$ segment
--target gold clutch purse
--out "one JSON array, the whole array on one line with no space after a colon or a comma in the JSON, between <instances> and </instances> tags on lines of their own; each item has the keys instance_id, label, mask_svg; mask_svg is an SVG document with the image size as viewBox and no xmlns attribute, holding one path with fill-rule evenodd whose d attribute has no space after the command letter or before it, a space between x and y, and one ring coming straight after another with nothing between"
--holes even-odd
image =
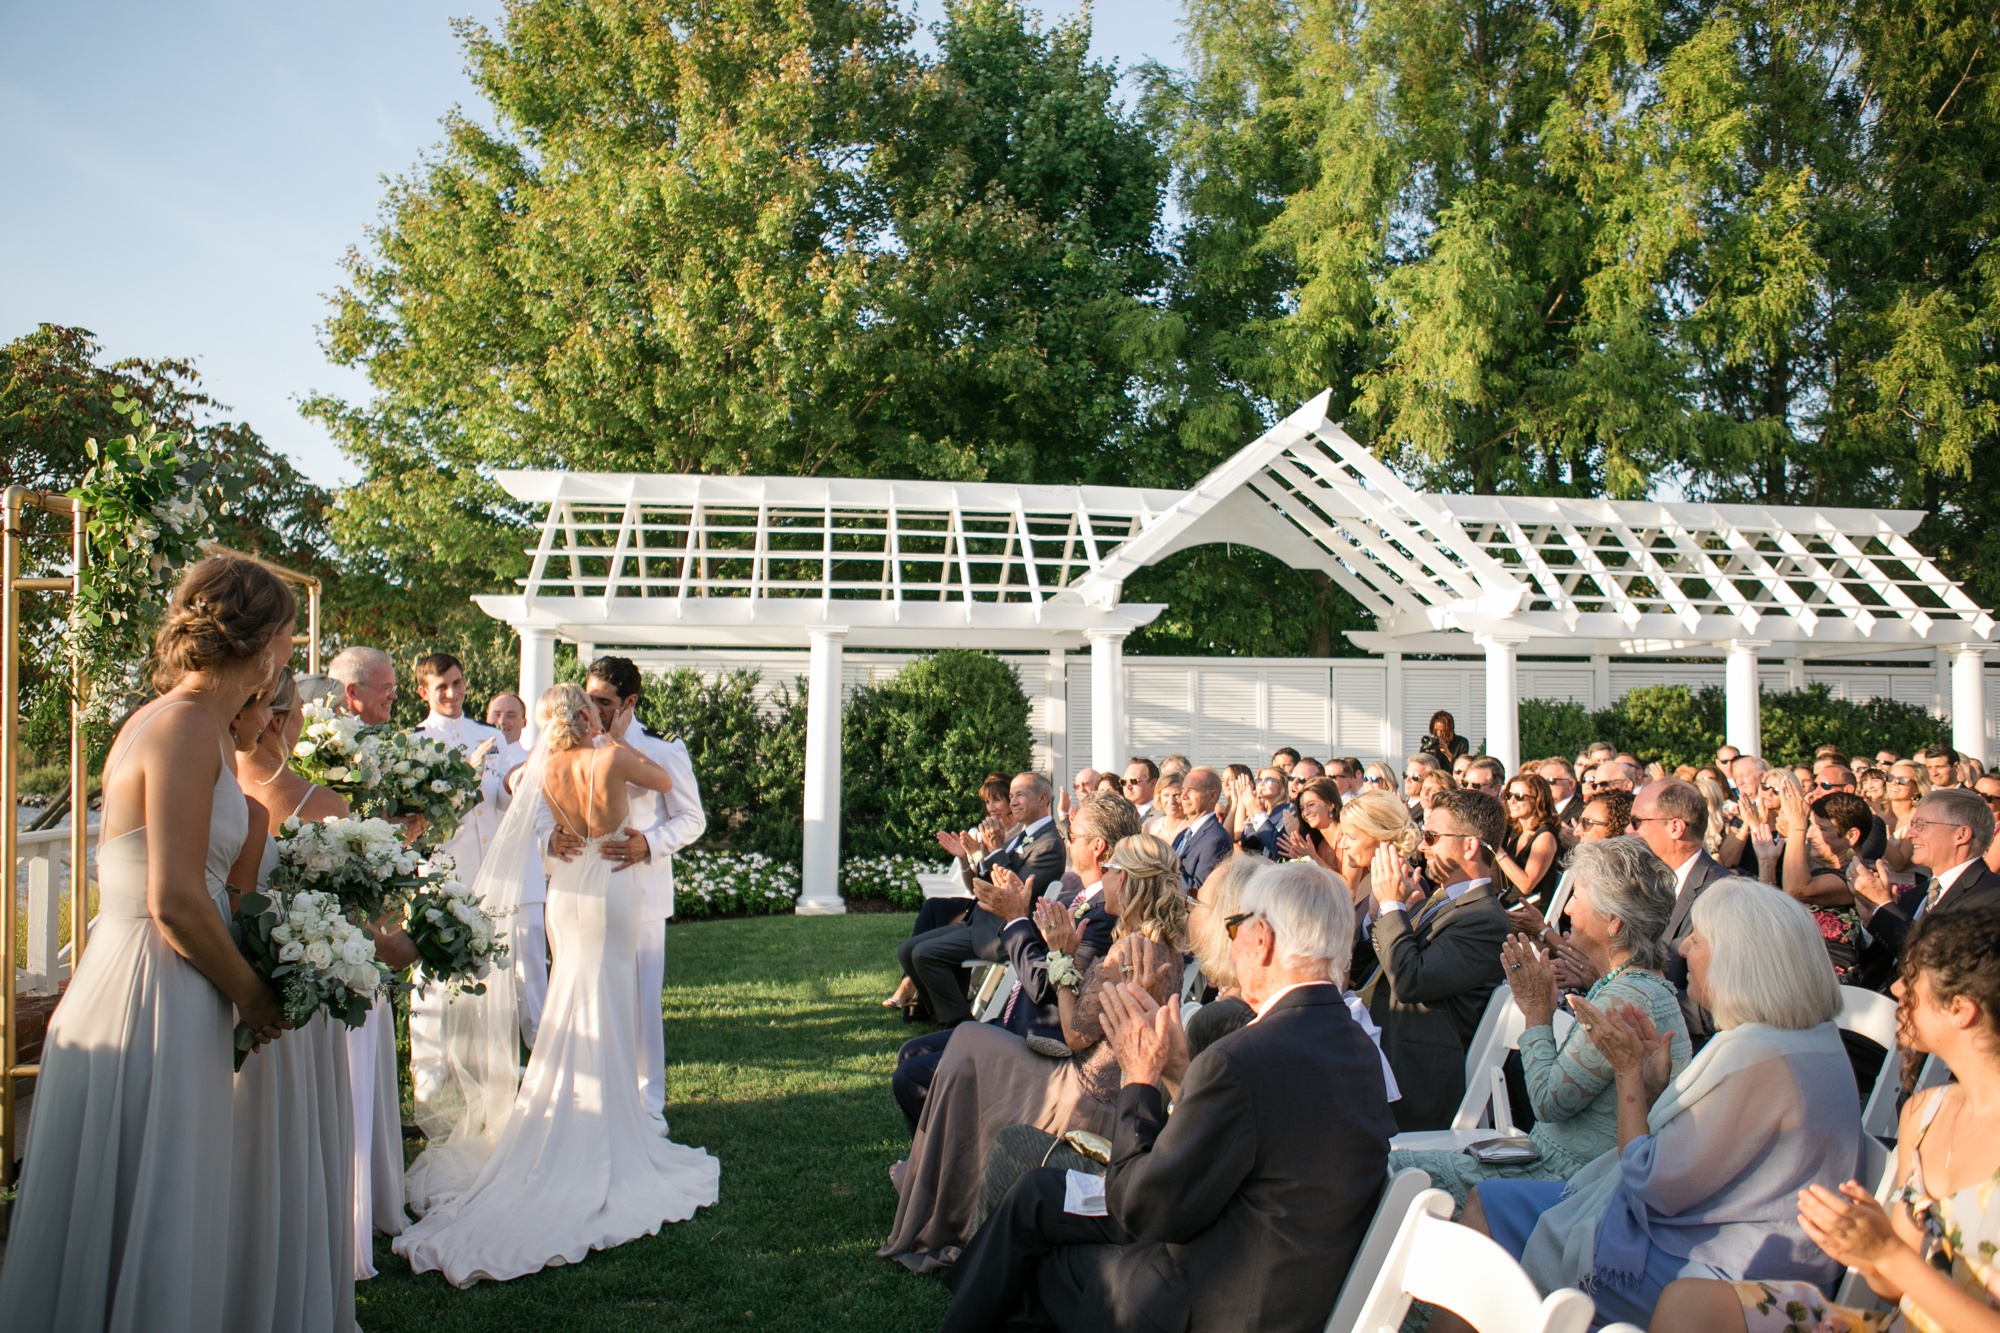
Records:
<instances>
[{"instance_id":1,"label":"gold clutch purse","mask_svg":"<svg viewBox=\"0 0 2000 1333\"><path fill-rule=\"evenodd\" d=\"M1071 1130L1063 1135L1062 1141L1080 1154L1103 1165L1109 1165L1112 1148L1110 1141L1097 1134L1081 1130Z\"/></svg>"}]
</instances>

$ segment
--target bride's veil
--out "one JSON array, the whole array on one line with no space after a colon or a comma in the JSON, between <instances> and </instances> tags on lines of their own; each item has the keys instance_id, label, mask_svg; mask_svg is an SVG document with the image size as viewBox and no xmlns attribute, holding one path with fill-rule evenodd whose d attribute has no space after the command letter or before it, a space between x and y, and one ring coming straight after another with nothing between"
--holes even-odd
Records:
<instances>
[{"instance_id":1,"label":"bride's veil","mask_svg":"<svg viewBox=\"0 0 2000 1333\"><path fill-rule=\"evenodd\" d=\"M429 1143L405 1175L409 1207L419 1216L470 1186L490 1156L508 1119L518 1091L520 1024L516 961L511 955L507 963L488 972L483 995L461 994L449 999L442 1012L443 1075L434 1091L416 1106L416 1118ZM546 728L522 768L513 799L470 887L516 951L521 947L520 935L513 928L530 884L540 886L544 873L537 823L548 751Z\"/></svg>"}]
</instances>

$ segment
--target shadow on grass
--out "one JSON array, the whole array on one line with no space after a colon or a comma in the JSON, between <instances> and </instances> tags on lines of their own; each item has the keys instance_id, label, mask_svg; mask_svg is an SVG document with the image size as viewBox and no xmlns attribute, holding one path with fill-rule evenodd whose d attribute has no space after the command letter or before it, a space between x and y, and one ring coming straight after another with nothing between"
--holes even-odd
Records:
<instances>
[{"instance_id":1,"label":"shadow on grass","mask_svg":"<svg viewBox=\"0 0 2000 1333\"><path fill-rule=\"evenodd\" d=\"M378 1278L358 1288L359 1320L368 1333L509 1333L513 1330L851 1330L855 1333L908 1333L936 1328L948 1300L942 1286L874 1256L892 1221L896 1199L885 1168L908 1149L907 1134L886 1085L896 1047L916 1032L875 1004L894 985L894 944L909 930L910 916L870 915L838 918L759 918L676 927L670 936L665 1012L669 1059L669 1118L676 1141L704 1146L722 1162L720 1202L660 1234L516 1281L457 1291L436 1274L414 1275L383 1241L377 1248Z\"/></svg>"}]
</instances>

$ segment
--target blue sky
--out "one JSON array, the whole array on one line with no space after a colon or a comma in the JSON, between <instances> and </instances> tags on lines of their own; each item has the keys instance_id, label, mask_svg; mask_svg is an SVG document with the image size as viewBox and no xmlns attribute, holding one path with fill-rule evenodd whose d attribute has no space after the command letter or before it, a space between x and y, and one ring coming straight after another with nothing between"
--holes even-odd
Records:
<instances>
[{"instance_id":1,"label":"blue sky","mask_svg":"<svg viewBox=\"0 0 2000 1333\"><path fill-rule=\"evenodd\" d=\"M195 0L166 4L119 0L17 1L0 9L0 175L11 187L0 217L0 340L49 321L91 328L111 356L186 356L197 362L209 390L323 484L352 480L352 471L320 428L297 415L296 400L314 390L361 398L365 380L324 360L315 333L344 254L375 216L383 177L405 171L440 137L439 120L454 104L482 116L449 21L455 16L495 21L498 0L325 0L319 4ZM1149 56L1178 64L1177 4L1108 0L1093 6L1093 51L1127 69ZM1049 20L1077 12L1078 0L1049 0L1036 6ZM922 0L916 11L927 22L942 12L938 0Z\"/></svg>"}]
</instances>

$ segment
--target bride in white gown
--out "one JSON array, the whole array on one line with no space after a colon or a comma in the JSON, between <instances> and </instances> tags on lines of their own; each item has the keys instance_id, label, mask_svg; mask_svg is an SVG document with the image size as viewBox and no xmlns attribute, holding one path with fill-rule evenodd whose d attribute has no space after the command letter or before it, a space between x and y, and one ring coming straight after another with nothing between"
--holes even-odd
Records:
<instances>
[{"instance_id":1,"label":"bride in white gown","mask_svg":"<svg viewBox=\"0 0 2000 1333\"><path fill-rule=\"evenodd\" d=\"M546 924L554 963L538 1038L524 1077L517 1078L512 968L496 969L483 996L460 996L445 1007L447 1061L460 1090L453 1119L408 1173L411 1204L424 1215L392 1244L417 1272L440 1270L454 1285L515 1278L650 1234L717 1200L719 1163L705 1151L671 1143L645 1114L638 1090L638 1042L632 1010L641 886L597 855L550 863ZM627 816L626 784L666 793L672 785L665 771L637 751L601 738L596 712L580 689L558 685L536 701L541 739L522 772L518 793L473 886L493 910L516 906L525 877L541 873L534 808L545 801L558 822L593 844L622 830Z\"/></svg>"}]
</instances>

